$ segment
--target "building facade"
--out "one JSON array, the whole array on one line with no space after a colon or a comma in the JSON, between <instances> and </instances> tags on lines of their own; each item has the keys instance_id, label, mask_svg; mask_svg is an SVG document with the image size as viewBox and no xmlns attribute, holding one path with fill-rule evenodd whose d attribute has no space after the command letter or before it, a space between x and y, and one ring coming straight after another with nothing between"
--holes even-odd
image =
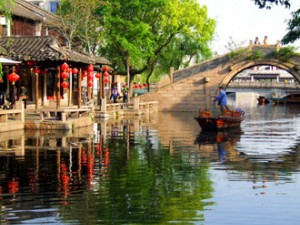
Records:
<instances>
[{"instance_id":1,"label":"building facade","mask_svg":"<svg viewBox=\"0 0 300 225\"><path fill-rule=\"evenodd\" d=\"M50 12L55 13L59 5L60 0L25 0L29 2L30 2L39 7L45 10Z\"/></svg>"}]
</instances>

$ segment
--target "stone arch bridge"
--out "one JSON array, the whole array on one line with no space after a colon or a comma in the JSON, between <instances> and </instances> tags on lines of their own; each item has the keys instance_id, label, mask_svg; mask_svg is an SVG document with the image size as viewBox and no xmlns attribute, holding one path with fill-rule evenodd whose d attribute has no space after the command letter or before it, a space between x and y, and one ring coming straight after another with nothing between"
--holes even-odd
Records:
<instances>
[{"instance_id":1,"label":"stone arch bridge","mask_svg":"<svg viewBox=\"0 0 300 225\"><path fill-rule=\"evenodd\" d=\"M212 105L212 100L211 95L215 96L220 85L227 87L232 78L236 76L240 72L250 67L262 65L272 65L287 71L294 76L296 80L300 81L300 54L291 51L289 47L282 47L278 44L274 45L254 45L250 44L248 47L239 49L233 52L231 52L186 68L175 71L171 68L170 75L170 82L167 84L159 87L156 91L147 93L139 96L141 102L150 101L159 101L159 111L195 111L209 109Z\"/></svg>"}]
</instances>

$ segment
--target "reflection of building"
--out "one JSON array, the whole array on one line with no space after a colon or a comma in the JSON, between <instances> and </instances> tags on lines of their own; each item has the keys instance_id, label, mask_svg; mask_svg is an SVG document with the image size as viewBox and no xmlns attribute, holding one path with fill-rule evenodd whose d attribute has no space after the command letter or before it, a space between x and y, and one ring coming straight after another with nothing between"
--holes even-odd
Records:
<instances>
[{"instance_id":1,"label":"reflection of building","mask_svg":"<svg viewBox=\"0 0 300 225\"><path fill-rule=\"evenodd\" d=\"M274 66L265 65L263 66L257 66L253 67L250 69L245 70L237 75L233 80L233 81L237 81L242 82L240 81L245 81L249 82L249 81L253 82L260 81L268 81L283 82L294 83L295 81L294 77L286 71L278 68Z\"/></svg>"}]
</instances>

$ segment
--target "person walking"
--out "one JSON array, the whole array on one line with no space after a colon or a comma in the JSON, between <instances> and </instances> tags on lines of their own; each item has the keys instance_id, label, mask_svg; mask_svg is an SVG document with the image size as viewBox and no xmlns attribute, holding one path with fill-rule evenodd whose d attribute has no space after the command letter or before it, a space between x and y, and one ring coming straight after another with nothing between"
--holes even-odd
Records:
<instances>
[{"instance_id":1,"label":"person walking","mask_svg":"<svg viewBox=\"0 0 300 225\"><path fill-rule=\"evenodd\" d=\"M219 88L219 92L217 97L215 97L214 102L218 102L219 107L220 106L221 113L222 115L225 109L230 110L227 105L227 96L223 86L220 86Z\"/></svg>"}]
</instances>

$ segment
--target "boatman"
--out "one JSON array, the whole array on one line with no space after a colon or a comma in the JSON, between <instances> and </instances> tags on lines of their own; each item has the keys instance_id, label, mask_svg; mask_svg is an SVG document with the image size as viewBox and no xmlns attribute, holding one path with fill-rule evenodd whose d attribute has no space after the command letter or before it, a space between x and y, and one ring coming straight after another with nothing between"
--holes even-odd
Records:
<instances>
[{"instance_id":1,"label":"boatman","mask_svg":"<svg viewBox=\"0 0 300 225\"><path fill-rule=\"evenodd\" d=\"M221 113L222 115L225 109L230 110L227 105L227 96L223 86L219 86L219 92L217 97L215 97L214 102L218 101L218 106L219 104L221 111Z\"/></svg>"}]
</instances>

